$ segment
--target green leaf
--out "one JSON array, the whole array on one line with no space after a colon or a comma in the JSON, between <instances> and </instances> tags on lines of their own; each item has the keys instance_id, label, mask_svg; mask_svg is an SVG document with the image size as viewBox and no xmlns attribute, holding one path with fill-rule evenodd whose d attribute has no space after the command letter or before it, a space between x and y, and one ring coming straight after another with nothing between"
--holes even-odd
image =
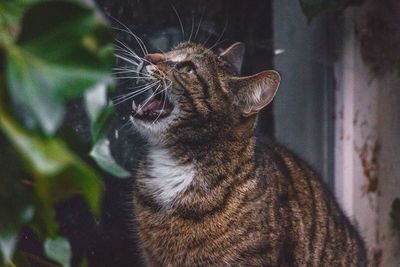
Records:
<instances>
[{"instance_id":1,"label":"green leaf","mask_svg":"<svg viewBox=\"0 0 400 267\"><path fill-rule=\"evenodd\" d=\"M38 135L34 135L21 127L0 107L0 127L18 152L26 164L28 169L35 177L35 188L43 204L50 207L57 202L78 193L83 194L90 208L95 215L99 215L102 189L102 184L101 179L95 171L66 147L62 140L55 138L45 138Z\"/></svg>"},{"instance_id":2,"label":"green leaf","mask_svg":"<svg viewBox=\"0 0 400 267\"><path fill-rule=\"evenodd\" d=\"M101 114L103 109L107 106L108 103L107 98L107 81L101 81L92 88L86 91L84 96L85 100L85 105L86 111L91 121L95 121L100 114Z\"/></svg>"},{"instance_id":3,"label":"green leaf","mask_svg":"<svg viewBox=\"0 0 400 267\"><path fill-rule=\"evenodd\" d=\"M0 237L0 251L2 252L3 260L4 264L8 265L12 265L12 259L14 252L17 239L17 232L9 232L7 233L3 233Z\"/></svg>"},{"instance_id":4,"label":"green leaf","mask_svg":"<svg viewBox=\"0 0 400 267\"><path fill-rule=\"evenodd\" d=\"M21 155L28 163L34 173L43 176L50 176L58 174L65 168L73 163L73 159L67 149L61 141L56 139L43 139L37 136L33 136L20 127L8 117L4 116L2 118L2 127L8 137L13 144L19 151Z\"/></svg>"},{"instance_id":5,"label":"green leaf","mask_svg":"<svg viewBox=\"0 0 400 267\"><path fill-rule=\"evenodd\" d=\"M114 159L111 154L109 140L106 138L102 138L95 144L90 154L96 162L100 168L101 168L105 171L117 177L122 178L127 178L131 176L130 173L123 168L118 165Z\"/></svg>"},{"instance_id":6,"label":"green leaf","mask_svg":"<svg viewBox=\"0 0 400 267\"><path fill-rule=\"evenodd\" d=\"M0 259L3 258L4 264L11 265L11 260L14 253L15 244L18 233L21 227L30 222L34 214L34 209L31 203L32 199L32 192L23 185L23 182L30 182L26 178L27 174L23 169L17 154L12 147L7 141L4 135L0 133L0 168L1 172L0 177L0 203L7 203L4 205L0 205Z\"/></svg>"},{"instance_id":7,"label":"green leaf","mask_svg":"<svg viewBox=\"0 0 400 267\"><path fill-rule=\"evenodd\" d=\"M0 259L3 259L4 264L13 266L12 261L19 231L22 226L27 223L32 219L34 213L34 209L32 206L28 206L24 209L23 209L14 203L19 200L14 199L17 197L24 197L16 195L12 198L8 198L9 202L7 202L8 206L5 210L1 210L1 214L5 212L9 217L0 216L2 220L0 226ZM13 224L9 223L13 222Z\"/></svg>"},{"instance_id":8,"label":"green leaf","mask_svg":"<svg viewBox=\"0 0 400 267\"><path fill-rule=\"evenodd\" d=\"M26 256L26 253L22 252L17 250L14 255L13 260L14 265L11 265L11 267L17 267L15 266L22 267L31 266L30 262L29 261Z\"/></svg>"},{"instance_id":9,"label":"green leaf","mask_svg":"<svg viewBox=\"0 0 400 267\"><path fill-rule=\"evenodd\" d=\"M106 105L101 111L98 115L95 120L91 121L91 127L92 141L95 145L100 139L102 139L106 136L111 124L112 116L114 113L114 107L111 105Z\"/></svg>"},{"instance_id":10,"label":"green leaf","mask_svg":"<svg viewBox=\"0 0 400 267\"><path fill-rule=\"evenodd\" d=\"M106 92L107 88L107 82L102 82L90 90L85 93L85 105L87 113L91 121L91 131L93 147L90 153L90 155L101 169L119 178L126 178L130 177L130 173L120 166L118 164L112 156L110 148L110 143L107 137L107 133L111 120L111 115L113 114L114 110L113 106L107 102Z\"/></svg>"},{"instance_id":11,"label":"green leaf","mask_svg":"<svg viewBox=\"0 0 400 267\"><path fill-rule=\"evenodd\" d=\"M79 266L82 267L89 267L89 266L88 262L86 258L84 258L80 264Z\"/></svg>"},{"instance_id":12,"label":"green leaf","mask_svg":"<svg viewBox=\"0 0 400 267\"><path fill-rule=\"evenodd\" d=\"M363 0L299 0L303 11L309 21L313 18L320 14L321 12L328 11L342 10L349 6L360 5L365 1Z\"/></svg>"},{"instance_id":13,"label":"green leaf","mask_svg":"<svg viewBox=\"0 0 400 267\"><path fill-rule=\"evenodd\" d=\"M27 179L27 174L23 169L22 164L18 157L18 155L0 132L0 147L1 151L0 156L0 167L1 171L0 180L0 203L6 203L9 205L2 205L0 209L0 237L4 230L11 229L15 230L20 225L29 221L32 217L33 209L30 204L32 200L32 192L22 183L30 183L29 179Z\"/></svg>"},{"instance_id":14,"label":"green leaf","mask_svg":"<svg viewBox=\"0 0 400 267\"><path fill-rule=\"evenodd\" d=\"M8 88L14 104L23 106L26 110L30 111L36 120L47 135L53 135L59 127L64 117L65 111L64 106L67 100L80 95L86 90L94 86L99 80L103 80L110 76L112 64L111 33L97 18L92 10L73 2L67 1L45 1L32 6L24 16L22 30L17 45L9 48L6 63L6 68Z\"/></svg>"},{"instance_id":15,"label":"green leaf","mask_svg":"<svg viewBox=\"0 0 400 267\"><path fill-rule=\"evenodd\" d=\"M40 1L42 0L4 0L0 2L0 45L7 45L15 41L15 37L20 29L20 25L19 24L25 10L31 5L36 2Z\"/></svg>"},{"instance_id":16,"label":"green leaf","mask_svg":"<svg viewBox=\"0 0 400 267\"><path fill-rule=\"evenodd\" d=\"M109 81L104 81L97 84L96 86L85 92L85 107L91 123L90 128L91 128L92 142L94 144L100 139L102 139L106 135L108 130L111 123L111 116L114 111L114 107L107 102L107 96L106 92Z\"/></svg>"},{"instance_id":17,"label":"green leaf","mask_svg":"<svg viewBox=\"0 0 400 267\"><path fill-rule=\"evenodd\" d=\"M44 244L44 250L47 257L59 263L64 267L69 267L71 263L70 264L72 258L70 245L67 239L61 237L57 237L53 239L46 239L45 243Z\"/></svg>"}]
</instances>

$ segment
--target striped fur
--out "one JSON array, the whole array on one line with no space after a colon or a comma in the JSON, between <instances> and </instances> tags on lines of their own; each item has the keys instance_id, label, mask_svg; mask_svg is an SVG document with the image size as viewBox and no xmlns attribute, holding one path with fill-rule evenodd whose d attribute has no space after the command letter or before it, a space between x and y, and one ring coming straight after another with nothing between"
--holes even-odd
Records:
<instances>
[{"instance_id":1,"label":"striped fur","mask_svg":"<svg viewBox=\"0 0 400 267\"><path fill-rule=\"evenodd\" d=\"M134 207L138 225L138 231L145 260L148 266L366 266L366 256L362 239L343 213L333 197L314 172L305 163L281 146L256 137L253 132L256 120L256 112L271 99L262 99L260 91L255 93L257 99L236 101L244 87L251 90L250 79L243 79L238 83L237 72L229 62L201 46L185 43L165 55L165 60L157 64L157 69L170 77L174 84L169 94L178 111L165 127L151 132L158 138L148 138L152 145L148 155L141 164L135 179ZM179 73L175 64L169 65L168 58L190 59L195 68L193 75ZM248 106L244 109L237 104L241 102L257 106ZM259 90L261 82L257 80L255 89ZM251 96L251 92L241 94ZM256 79L265 77L251 76ZM141 131L149 130L142 127ZM271 84L278 84L271 80Z\"/></svg>"}]
</instances>

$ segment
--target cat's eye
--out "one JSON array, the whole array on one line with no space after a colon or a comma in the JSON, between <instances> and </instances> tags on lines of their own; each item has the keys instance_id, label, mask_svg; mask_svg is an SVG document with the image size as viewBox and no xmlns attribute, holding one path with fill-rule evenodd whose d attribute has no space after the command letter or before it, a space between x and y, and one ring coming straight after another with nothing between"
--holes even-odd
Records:
<instances>
[{"instance_id":1,"label":"cat's eye","mask_svg":"<svg viewBox=\"0 0 400 267\"><path fill-rule=\"evenodd\" d=\"M194 72L194 66L190 63L184 63L182 64L181 64L176 67L180 73L191 74L195 73Z\"/></svg>"}]
</instances>

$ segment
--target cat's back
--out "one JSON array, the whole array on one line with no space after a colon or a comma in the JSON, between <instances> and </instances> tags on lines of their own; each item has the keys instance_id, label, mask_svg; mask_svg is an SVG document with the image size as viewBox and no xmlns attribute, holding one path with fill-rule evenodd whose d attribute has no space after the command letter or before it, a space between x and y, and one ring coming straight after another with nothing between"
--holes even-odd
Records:
<instances>
[{"instance_id":1,"label":"cat's back","mask_svg":"<svg viewBox=\"0 0 400 267\"><path fill-rule=\"evenodd\" d=\"M289 237L287 247L291 252L285 255L289 262L295 262L301 266L366 266L366 253L362 238L338 205L333 195L312 168L286 148L267 139L257 140L256 153L259 166L263 169L266 180L271 179L271 170L275 171L274 179L278 179L278 187L277 194L278 206L285 210L285 227Z\"/></svg>"}]
</instances>

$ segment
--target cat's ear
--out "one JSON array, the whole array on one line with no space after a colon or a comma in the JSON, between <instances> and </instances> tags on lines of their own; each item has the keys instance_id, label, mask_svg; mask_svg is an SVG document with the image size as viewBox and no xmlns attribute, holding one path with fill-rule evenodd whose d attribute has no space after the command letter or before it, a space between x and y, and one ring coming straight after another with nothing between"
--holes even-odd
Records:
<instances>
[{"instance_id":1,"label":"cat's ear","mask_svg":"<svg viewBox=\"0 0 400 267\"><path fill-rule=\"evenodd\" d=\"M239 108L244 116L249 116L256 113L269 104L272 100L276 93L280 83L281 78L278 72L271 70L267 70L254 75L245 77L232 77L228 79L227 84L230 89L234 94L234 99L235 103Z\"/></svg>"},{"instance_id":2,"label":"cat's ear","mask_svg":"<svg viewBox=\"0 0 400 267\"><path fill-rule=\"evenodd\" d=\"M236 72L239 73L241 72L242 62L243 64L243 59L245 51L245 47L244 43L240 42L237 42L232 45L220 53L220 57L221 57L232 65Z\"/></svg>"}]
</instances>

